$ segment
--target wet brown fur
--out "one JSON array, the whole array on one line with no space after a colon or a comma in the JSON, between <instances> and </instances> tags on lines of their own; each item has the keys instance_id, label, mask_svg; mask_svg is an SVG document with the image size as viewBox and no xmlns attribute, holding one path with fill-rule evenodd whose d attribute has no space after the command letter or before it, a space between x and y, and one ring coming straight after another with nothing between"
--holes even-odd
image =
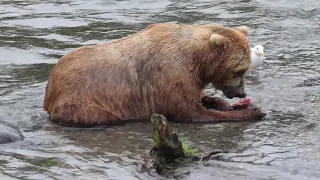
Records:
<instances>
[{"instance_id":1,"label":"wet brown fur","mask_svg":"<svg viewBox=\"0 0 320 180\"><path fill-rule=\"evenodd\" d=\"M246 27L230 28L219 25L188 25L166 24L154 24L135 34L107 43L80 47L62 57L51 72L45 93L44 108L48 113L52 122L74 126L81 126L116 125L126 122L149 120L153 112L165 115L169 120L181 122L210 122L257 119L261 118L261 112L249 108L236 111L227 111L219 105L214 109L208 109L202 105L204 101L202 90L208 83L212 83L216 89L220 89L227 85L237 83L233 75L239 70L247 71L251 62L250 51L247 38L248 29ZM216 102L217 98L206 96L207 101ZM223 104L227 107L229 103L218 101ZM213 39L209 39L212 34L216 34Z\"/></svg>"}]
</instances>

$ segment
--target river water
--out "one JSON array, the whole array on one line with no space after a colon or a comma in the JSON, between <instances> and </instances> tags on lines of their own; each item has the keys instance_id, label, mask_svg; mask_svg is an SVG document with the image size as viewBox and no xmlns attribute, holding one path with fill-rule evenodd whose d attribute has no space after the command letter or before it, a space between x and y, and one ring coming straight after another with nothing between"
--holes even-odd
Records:
<instances>
[{"instance_id":1,"label":"river water","mask_svg":"<svg viewBox=\"0 0 320 180\"><path fill-rule=\"evenodd\" d=\"M319 63L320 53L320 1L316 0L220 0L176 0L135 0L131 1L117 0L15 0L0 0L0 119L18 125L22 130L25 137L23 141L0 146L0 179L122 179L216 179L282 179L320 179L320 131L319 120L320 91L319 87L320 69ZM46 82L50 71L61 56L79 46L105 42L125 36L141 30L151 23L180 23L191 24L220 23L230 26L246 25L250 27L250 45L262 44L265 48L266 61L255 75L254 84L247 86L248 96L267 113L266 120L256 122L198 125L171 124L179 130L179 135L183 136L189 146L194 147L201 155L216 149L226 150L230 153L221 154L220 160L211 160L207 162L186 164L163 176L154 174L142 173L137 170L147 157L152 144L152 129L150 124L135 124L111 128L85 129L68 128L53 125L48 122L48 116L42 108Z\"/></svg>"}]
</instances>

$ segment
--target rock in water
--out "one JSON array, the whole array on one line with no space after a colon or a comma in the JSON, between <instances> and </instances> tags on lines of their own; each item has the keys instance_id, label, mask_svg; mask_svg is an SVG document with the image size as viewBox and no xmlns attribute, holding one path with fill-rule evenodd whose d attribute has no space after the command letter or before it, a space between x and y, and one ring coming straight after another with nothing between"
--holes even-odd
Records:
<instances>
[{"instance_id":1,"label":"rock in water","mask_svg":"<svg viewBox=\"0 0 320 180\"><path fill-rule=\"evenodd\" d=\"M207 161L211 156L216 155L223 151L212 151L209 155L202 157L198 156L196 152L192 149L187 147L182 138L180 140L176 132L175 132L169 127L167 119L164 115L160 114L153 113L151 117L151 121L153 125L153 138L154 142L153 147L150 152L152 163L150 164L146 163L141 166L140 172L146 172L151 173L150 169L155 169L158 174L163 174L167 171L173 170L181 164L185 162L196 161Z\"/></svg>"},{"instance_id":2,"label":"rock in water","mask_svg":"<svg viewBox=\"0 0 320 180\"><path fill-rule=\"evenodd\" d=\"M186 156L181 142L178 138L176 133L171 131L171 129L167 126L168 122L165 116L158 114L154 113L153 115L152 113L151 121L153 125L154 141L154 145L153 150L157 151L158 155L168 158L173 159L178 158L182 158Z\"/></svg>"},{"instance_id":3,"label":"rock in water","mask_svg":"<svg viewBox=\"0 0 320 180\"><path fill-rule=\"evenodd\" d=\"M24 139L24 135L23 137L22 133L18 127L13 125L14 124L7 123L9 122L0 121L0 144L3 144L12 142L19 141Z\"/></svg>"}]
</instances>

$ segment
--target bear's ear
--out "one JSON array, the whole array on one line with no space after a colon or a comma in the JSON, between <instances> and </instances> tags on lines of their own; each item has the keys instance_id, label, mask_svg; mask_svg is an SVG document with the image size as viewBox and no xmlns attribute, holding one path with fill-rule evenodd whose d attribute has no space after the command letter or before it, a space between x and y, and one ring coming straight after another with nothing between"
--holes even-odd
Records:
<instances>
[{"instance_id":1,"label":"bear's ear","mask_svg":"<svg viewBox=\"0 0 320 180\"><path fill-rule=\"evenodd\" d=\"M239 26L235 28L237 29L237 30L241 32L246 36L248 36L248 32L249 28L246 26Z\"/></svg>"},{"instance_id":2,"label":"bear's ear","mask_svg":"<svg viewBox=\"0 0 320 180\"><path fill-rule=\"evenodd\" d=\"M227 38L224 37L224 36L214 33L210 36L210 42L214 45L222 46L227 42Z\"/></svg>"}]
</instances>

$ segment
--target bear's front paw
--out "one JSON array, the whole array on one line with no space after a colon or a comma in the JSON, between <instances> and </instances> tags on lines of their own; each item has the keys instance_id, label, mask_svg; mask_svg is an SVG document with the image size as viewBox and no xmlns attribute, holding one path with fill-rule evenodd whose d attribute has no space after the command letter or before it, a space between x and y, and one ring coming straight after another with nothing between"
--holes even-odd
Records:
<instances>
[{"instance_id":1,"label":"bear's front paw","mask_svg":"<svg viewBox=\"0 0 320 180\"><path fill-rule=\"evenodd\" d=\"M240 110L242 115L246 117L243 119L250 120L259 120L263 119L266 115L267 114L260 109L261 108L254 107L250 105L250 106L247 107L247 108Z\"/></svg>"}]
</instances>

